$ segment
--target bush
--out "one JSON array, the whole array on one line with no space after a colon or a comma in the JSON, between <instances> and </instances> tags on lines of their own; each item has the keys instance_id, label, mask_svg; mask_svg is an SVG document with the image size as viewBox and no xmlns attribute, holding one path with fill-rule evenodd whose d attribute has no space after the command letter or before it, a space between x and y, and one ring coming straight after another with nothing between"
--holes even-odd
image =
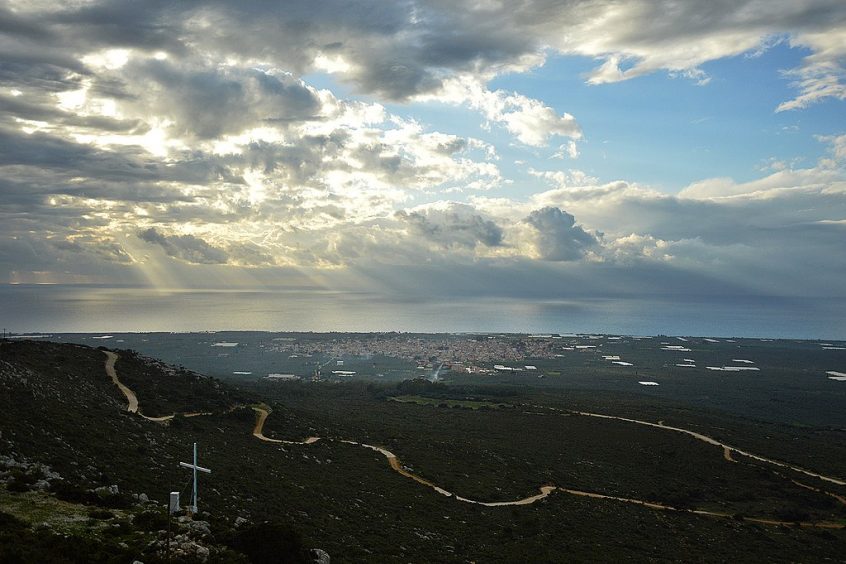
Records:
<instances>
[{"instance_id":1,"label":"bush","mask_svg":"<svg viewBox=\"0 0 846 564\"><path fill-rule=\"evenodd\" d=\"M132 531L132 528L128 522L124 520L120 520L115 522L110 526L103 530L102 534L107 537L119 537L128 534Z\"/></svg>"},{"instance_id":2,"label":"bush","mask_svg":"<svg viewBox=\"0 0 846 564\"><path fill-rule=\"evenodd\" d=\"M107 520L115 517L114 513L106 509L92 509L88 511L88 516L93 519Z\"/></svg>"},{"instance_id":3,"label":"bush","mask_svg":"<svg viewBox=\"0 0 846 564\"><path fill-rule=\"evenodd\" d=\"M810 515L805 511L801 509L793 507L788 508L781 508L775 512L778 519L783 521L794 522L796 523L810 520Z\"/></svg>"},{"instance_id":4,"label":"bush","mask_svg":"<svg viewBox=\"0 0 846 564\"><path fill-rule=\"evenodd\" d=\"M254 525L237 532L233 541L233 548L245 554L253 564L300 563L312 562L308 552L303 546L300 534L286 525L278 522L266 522Z\"/></svg>"},{"instance_id":5,"label":"bush","mask_svg":"<svg viewBox=\"0 0 846 564\"><path fill-rule=\"evenodd\" d=\"M103 507L114 509L125 509L132 506L132 500L128 495L120 494L103 493L98 495L97 504Z\"/></svg>"},{"instance_id":6,"label":"bush","mask_svg":"<svg viewBox=\"0 0 846 564\"><path fill-rule=\"evenodd\" d=\"M30 474L28 474L18 469L14 469L11 473L10 479L7 484L7 490L14 492L25 492L30 490L36 481L36 477Z\"/></svg>"},{"instance_id":7,"label":"bush","mask_svg":"<svg viewBox=\"0 0 846 564\"><path fill-rule=\"evenodd\" d=\"M92 493L87 491L80 486L63 481L52 482L51 487L57 498L61 500L73 503L80 503L91 504L96 502L96 496Z\"/></svg>"},{"instance_id":8,"label":"bush","mask_svg":"<svg viewBox=\"0 0 846 564\"><path fill-rule=\"evenodd\" d=\"M13 479L11 479L7 484L8 491L17 493L21 493L25 492L30 491L31 485L24 482Z\"/></svg>"},{"instance_id":9,"label":"bush","mask_svg":"<svg viewBox=\"0 0 846 564\"><path fill-rule=\"evenodd\" d=\"M145 511L136 515L133 522L136 528L147 531L155 531L167 529L168 520L168 516L162 511Z\"/></svg>"}]
</instances>

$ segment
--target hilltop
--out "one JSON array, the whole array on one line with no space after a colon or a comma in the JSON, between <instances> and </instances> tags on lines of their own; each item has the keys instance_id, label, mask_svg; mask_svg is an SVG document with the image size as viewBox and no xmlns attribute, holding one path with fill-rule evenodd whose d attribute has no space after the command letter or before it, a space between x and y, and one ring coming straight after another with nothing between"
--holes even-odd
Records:
<instances>
[{"instance_id":1,"label":"hilltop","mask_svg":"<svg viewBox=\"0 0 846 564\"><path fill-rule=\"evenodd\" d=\"M0 561L126 562L131 561L158 562L164 558L165 503L169 490L181 490L184 501L189 497L184 486L189 473L176 467L179 460L190 460L190 444L203 433L179 415L166 425L145 419L140 413L153 417L194 410L236 417L231 408L248 402L249 396L234 387L178 367L173 367L130 351L117 351L121 376L141 396L139 415L127 411L126 398L106 375L104 351L77 345L22 341L0 343L0 411L3 425L0 437L0 476L7 487L0 489L1 535ZM183 560L248 562L247 557L237 550L244 537L258 533L249 527L234 528L236 516L225 520L204 511L193 520L174 521L172 553ZM297 535L285 527L261 524L272 533L290 537L293 557L301 549Z\"/></svg>"}]
</instances>

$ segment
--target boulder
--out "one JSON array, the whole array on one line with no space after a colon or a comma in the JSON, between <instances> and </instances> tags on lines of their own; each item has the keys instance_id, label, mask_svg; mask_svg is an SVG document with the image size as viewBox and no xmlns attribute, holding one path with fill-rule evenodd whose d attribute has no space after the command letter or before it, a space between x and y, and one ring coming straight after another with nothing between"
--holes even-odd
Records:
<instances>
[{"instance_id":1,"label":"boulder","mask_svg":"<svg viewBox=\"0 0 846 564\"><path fill-rule=\"evenodd\" d=\"M311 549L311 553L314 559L313 562L316 564L330 564L330 556L327 552L323 550L318 548Z\"/></svg>"},{"instance_id":2,"label":"boulder","mask_svg":"<svg viewBox=\"0 0 846 564\"><path fill-rule=\"evenodd\" d=\"M187 523L188 530L195 535L202 536L206 536L211 535L210 527L208 522L204 521L191 521Z\"/></svg>"}]
</instances>

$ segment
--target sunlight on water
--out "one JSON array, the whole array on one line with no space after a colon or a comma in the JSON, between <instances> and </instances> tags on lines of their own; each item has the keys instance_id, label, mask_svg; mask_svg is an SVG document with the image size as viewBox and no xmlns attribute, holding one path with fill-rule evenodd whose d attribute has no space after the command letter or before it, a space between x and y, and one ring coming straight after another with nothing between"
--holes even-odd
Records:
<instances>
[{"instance_id":1,"label":"sunlight on water","mask_svg":"<svg viewBox=\"0 0 846 564\"><path fill-rule=\"evenodd\" d=\"M303 331L534 332L592 332L634 334L666 334L728 336L816 338L846 339L845 300L781 300L703 299L696 301L675 301L668 299L589 298L550 302L503 298L404 301L364 294L281 290L273 291L162 291L147 289L76 286L0 286L0 308L4 328L17 332L99 332L234 330Z\"/></svg>"}]
</instances>

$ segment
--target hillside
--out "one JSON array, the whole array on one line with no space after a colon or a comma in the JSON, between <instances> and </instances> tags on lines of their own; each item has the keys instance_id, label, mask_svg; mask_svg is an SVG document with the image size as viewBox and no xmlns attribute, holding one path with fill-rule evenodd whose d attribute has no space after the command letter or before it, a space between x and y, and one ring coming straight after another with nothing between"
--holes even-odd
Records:
<instances>
[{"instance_id":1,"label":"hillside","mask_svg":"<svg viewBox=\"0 0 846 564\"><path fill-rule=\"evenodd\" d=\"M181 490L183 501L190 495L185 487L189 472L176 466L179 460L190 461L190 443L198 438L197 430L179 416L167 425L150 421L127 411L127 400L106 374L104 351L81 346L26 341L0 344L0 476L7 486L0 490L0 562L127 562L136 559L154 563L164 558L165 503L170 490ZM226 412L230 406L243 404L249 396L220 382L125 351L119 351L118 368L142 398L140 411L154 416L193 409ZM239 535L253 533L248 529L234 530L234 518L222 521L203 512L194 521L174 522L172 553L185 560L247 562L247 558L237 550ZM297 542L296 536L285 527L281 531Z\"/></svg>"},{"instance_id":2,"label":"hillside","mask_svg":"<svg viewBox=\"0 0 846 564\"><path fill-rule=\"evenodd\" d=\"M0 461L6 486L2 493L3 561L157 561L164 556L164 504L169 491L180 490L187 501L190 473L177 464L190 459L192 442L199 443L201 465L213 469L200 477L200 514L178 525L180 556L210 562L313 560L318 546L335 561L512 561L530 556L537 561L590 560L601 558L720 560L838 560L846 549L846 485L842 482L844 438L831 431L767 425L715 413L701 414L637 397L594 396L569 392L553 395L515 389L416 385L244 383L243 389L124 350L109 351L73 345L23 341L0 344ZM791 458L788 439L813 456ZM128 392L137 397L137 412L129 412ZM714 435L732 441L732 447L718 446ZM109 377L110 364L121 384L125 392ZM84 557L78 556L70 547L82 547Z\"/></svg>"}]
</instances>

